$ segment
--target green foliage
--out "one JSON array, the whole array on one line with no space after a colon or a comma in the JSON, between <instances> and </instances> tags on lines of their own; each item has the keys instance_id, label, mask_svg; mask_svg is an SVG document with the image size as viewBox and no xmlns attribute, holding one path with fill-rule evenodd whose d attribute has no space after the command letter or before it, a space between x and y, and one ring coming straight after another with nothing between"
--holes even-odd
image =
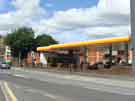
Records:
<instances>
[{"instance_id":1,"label":"green foliage","mask_svg":"<svg viewBox=\"0 0 135 101\"><path fill-rule=\"evenodd\" d=\"M0 36L0 45L3 45L3 41L4 41L3 37Z\"/></svg>"},{"instance_id":2,"label":"green foliage","mask_svg":"<svg viewBox=\"0 0 135 101\"><path fill-rule=\"evenodd\" d=\"M13 56L18 57L20 52L21 56L21 58L25 58L27 54L30 50L34 48L35 41L34 40L34 31L30 28L22 27L24 28L20 28L11 33L9 33L5 39L5 44L10 46L13 53L12 52Z\"/></svg>"},{"instance_id":3,"label":"green foliage","mask_svg":"<svg viewBox=\"0 0 135 101\"><path fill-rule=\"evenodd\" d=\"M4 42L5 44L10 46L12 51L12 55L15 57L19 57L19 55L21 55L21 59L25 58L26 57L28 52L32 50L36 51L36 48L39 46L47 46L53 44L57 44L58 42L54 40L51 36L45 34L37 36L38 37L34 38L35 37L35 33L34 32L31 28L23 27L21 28L20 28L11 33L10 33L5 37Z\"/></svg>"},{"instance_id":4,"label":"green foliage","mask_svg":"<svg viewBox=\"0 0 135 101\"><path fill-rule=\"evenodd\" d=\"M55 44L59 43L50 36L45 34L41 35L40 35L36 37L36 40L37 46L48 46L54 44Z\"/></svg>"}]
</instances>

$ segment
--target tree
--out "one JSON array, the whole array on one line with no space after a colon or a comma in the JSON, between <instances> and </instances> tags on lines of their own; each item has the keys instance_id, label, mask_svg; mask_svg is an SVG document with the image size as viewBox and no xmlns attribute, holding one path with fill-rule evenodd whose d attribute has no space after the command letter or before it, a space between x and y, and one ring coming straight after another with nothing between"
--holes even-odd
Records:
<instances>
[{"instance_id":1,"label":"tree","mask_svg":"<svg viewBox=\"0 0 135 101\"><path fill-rule=\"evenodd\" d=\"M4 40L5 44L11 47L12 55L14 57L19 57L19 63L21 63L21 60L25 58L26 58L26 57L28 53L28 52L32 51L36 51L36 48L39 46L47 46L49 45L58 43L58 42L54 40L51 36L47 35L43 34L45 35L40 35L35 38L35 35L33 30L32 29L32 28L23 27L21 28L20 28L16 30L11 33L10 33L6 36Z\"/></svg>"},{"instance_id":2,"label":"tree","mask_svg":"<svg viewBox=\"0 0 135 101\"><path fill-rule=\"evenodd\" d=\"M31 28L23 27L21 28L20 28L11 33L8 34L5 38L5 44L10 46L12 51L12 55L15 57L20 57L22 59L26 57L28 52L36 47L33 46L35 46L34 33L34 32Z\"/></svg>"},{"instance_id":3,"label":"tree","mask_svg":"<svg viewBox=\"0 0 135 101\"><path fill-rule=\"evenodd\" d=\"M36 39L37 46L48 46L54 44L58 44L58 42L50 36L45 34L44 34L37 36Z\"/></svg>"}]
</instances>

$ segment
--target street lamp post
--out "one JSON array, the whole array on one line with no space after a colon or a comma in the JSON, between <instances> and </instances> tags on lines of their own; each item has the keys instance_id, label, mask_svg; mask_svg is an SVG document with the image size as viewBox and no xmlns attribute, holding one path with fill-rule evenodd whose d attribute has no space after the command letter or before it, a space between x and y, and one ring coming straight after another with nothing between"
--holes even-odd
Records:
<instances>
[{"instance_id":1,"label":"street lamp post","mask_svg":"<svg viewBox=\"0 0 135 101\"><path fill-rule=\"evenodd\" d=\"M130 19L131 23L131 37L132 51L132 62L133 74L135 74L135 0L130 0L130 13L131 21Z\"/></svg>"}]
</instances>

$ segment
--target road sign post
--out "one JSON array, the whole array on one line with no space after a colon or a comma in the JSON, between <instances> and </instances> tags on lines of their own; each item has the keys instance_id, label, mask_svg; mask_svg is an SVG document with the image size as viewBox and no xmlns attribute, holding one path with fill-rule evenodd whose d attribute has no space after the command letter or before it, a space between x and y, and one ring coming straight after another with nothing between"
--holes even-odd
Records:
<instances>
[{"instance_id":1,"label":"road sign post","mask_svg":"<svg viewBox=\"0 0 135 101\"><path fill-rule=\"evenodd\" d=\"M135 76L135 0L130 0L130 7L131 13L130 11L131 23L131 37L132 51L132 63L133 73Z\"/></svg>"}]
</instances>

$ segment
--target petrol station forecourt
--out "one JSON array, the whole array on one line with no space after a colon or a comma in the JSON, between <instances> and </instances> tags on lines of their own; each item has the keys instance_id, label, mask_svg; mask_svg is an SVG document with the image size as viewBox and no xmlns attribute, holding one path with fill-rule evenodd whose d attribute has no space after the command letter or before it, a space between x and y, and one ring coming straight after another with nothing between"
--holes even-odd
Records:
<instances>
[{"instance_id":1,"label":"petrol station forecourt","mask_svg":"<svg viewBox=\"0 0 135 101\"><path fill-rule=\"evenodd\" d=\"M69 43L61 44L52 45L45 47L38 47L37 50L39 52L47 54L62 54L57 57L61 58L60 57L64 57L64 55L71 54L70 52L73 51L75 61L78 61L74 64L77 64L78 67L86 69L89 68L89 67L84 64L86 64L91 66L97 66L103 63L105 68L111 68L111 66L115 66L117 67L119 65L128 66L131 70L132 58L131 40L131 37L129 36L125 37L119 37L109 38L93 40L80 42ZM109 57L105 59L106 54L107 55L109 55ZM58 61L58 63L62 63L62 61ZM74 63L71 62L71 64L69 61L69 65ZM105 66L106 64L108 66L106 67ZM105 61L107 63L104 63ZM120 58L121 60L118 59ZM83 63L84 65L81 64ZM62 53L66 53L64 54ZM61 55L63 54L63 56ZM94 67L90 67L92 68Z\"/></svg>"}]
</instances>

